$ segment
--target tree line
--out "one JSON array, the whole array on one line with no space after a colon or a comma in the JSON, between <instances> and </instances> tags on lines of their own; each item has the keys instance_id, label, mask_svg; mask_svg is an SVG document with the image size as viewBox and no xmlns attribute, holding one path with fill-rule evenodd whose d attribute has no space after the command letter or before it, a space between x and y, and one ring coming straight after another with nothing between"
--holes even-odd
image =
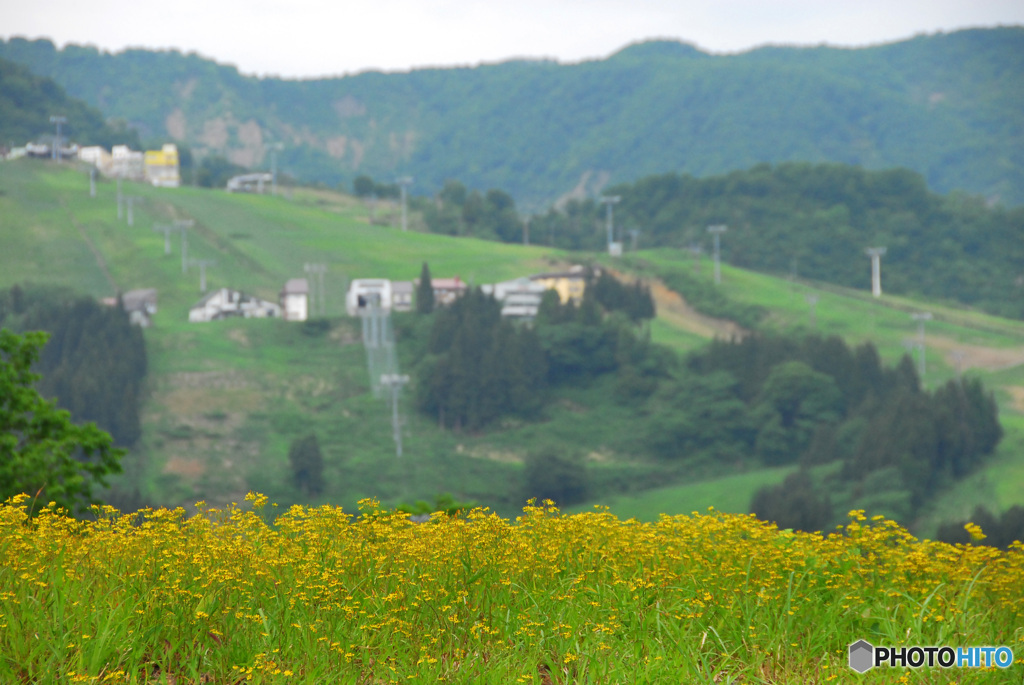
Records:
<instances>
[{"instance_id":1,"label":"tree line","mask_svg":"<svg viewBox=\"0 0 1024 685\"><path fill-rule=\"evenodd\" d=\"M687 367L701 379L704 401L691 403L678 417L665 417L665 437L658 438L663 454L689 446L702 436L708 445L718 442L734 453L751 452L767 465L799 464L801 469L780 486L761 489L750 506L760 516L789 527L818 530L833 521L832 502L823 493L832 492L832 499L884 511L906 520L928 499L946 485L974 471L998 444L1002 436L995 399L977 379L952 380L931 392L922 389L912 359L905 355L895 367L885 368L870 342L850 349L839 337L753 335L741 341L717 342L688 358ZM830 475L814 478L813 467L837 463Z\"/></svg>"},{"instance_id":2,"label":"tree line","mask_svg":"<svg viewBox=\"0 0 1024 685\"><path fill-rule=\"evenodd\" d=\"M590 279L578 308L571 300L563 305L555 291L547 291L543 296L534 324L515 324L501 316L501 305L495 298L476 287L450 305L434 310L428 336L417 361L416 398L420 410L436 417L440 426L473 432L506 416L535 419L543 409L547 387L579 382L617 370L630 369L632 379L655 374L665 363L634 324L654 316L654 306L649 292L643 284L624 285L605 273ZM429 282L429 268L424 265L418 302L428 301L421 284Z\"/></svg>"},{"instance_id":3,"label":"tree line","mask_svg":"<svg viewBox=\"0 0 1024 685\"><path fill-rule=\"evenodd\" d=\"M107 307L89 298L77 297L65 291L29 289L14 285L0 301L0 326L16 331L46 331L50 338L41 351L34 370L42 376L36 387L43 396L56 399L58 406L69 411L76 421L91 421L112 436L116 445L126 447L133 445L141 435L140 410L142 387L148 364L142 330L131 324L122 306Z\"/></svg>"},{"instance_id":4,"label":"tree line","mask_svg":"<svg viewBox=\"0 0 1024 685\"><path fill-rule=\"evenodd\" d=\"M1018 238L1024 230L1024 208L991 207L981 198L955 192L945 196L930 192L922 175L906 169L871 171L852 165L788 162L775 165L763 164L721 175L702 178L676 172L651 176L608 188L603 193L622 197L614 211L617 241L636 229L639 249L657 247L710 250L709 225L723 224L729 227L721 242L722 259L730 264L768 273L813 279L861 289L869 287L870 265L863 251L868 246L884 246L883 277L885 292L959 301L1001 316L1024 319L1024 245ZM459 181L450 181L423 210L429 231L516 243L524 240L524 223L528 223L529 242L572 250L602 251L607 240L605 208L594 198L574 199L527 218L518 214L511 196L501 190L470 191ZM733 312L739 318L756 318L756 312ZM714 305L710 291L696 294ZM682 283L690 290L701 290L695 283Z\"/></svg>"}]
</instances>

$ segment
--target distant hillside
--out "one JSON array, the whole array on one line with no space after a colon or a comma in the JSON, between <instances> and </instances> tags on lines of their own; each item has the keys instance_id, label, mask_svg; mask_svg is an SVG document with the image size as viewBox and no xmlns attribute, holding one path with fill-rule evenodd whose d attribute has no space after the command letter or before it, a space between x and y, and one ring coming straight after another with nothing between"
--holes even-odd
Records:
<instances>
[{"instance_id":1,"label":"distant hillside","mask_svg":"<svg viewBox=\"0 0 1024 685\"><path fill-rule=\"evenodd\" d=\"M109 147L114 144L127 143L139 146L137 134L124 126L106 122L102 113L82 101L68 96L62 87L51 79L37 76L21 65L0 58L0 145L23 145L40 137L52 137L56 131L50 120L51 115L63 115L68 121L62 128L62 136L68 140L82 144L98 144Z\"/></svg>"},{"instance_id":2,"label":"distant hillside","mask_svg":"<svg viewBox=\"0 0 1024 685\"><path fill-rule=\"evenodd\" d=\"M297 177L334 184L364 173L386 180L399 173L415 176L414 192L434 193L447 178L459 178L471 187L507 189L528 207L538 207L575 189L580 194L652 173L678 171L704 177L764 162L802 161L854 163L872 169L907 167L924 175L932 189L943 192L959 188L1013 205L1024 201L1024 27L1008 27L930 36L864 49L766 47L737 55L713 56L676 42L652 42L631 46L604 60L567 65L546 61L517 61L471 68L428 69L389 74L372 72L339 78L303 81L251 78L193 54L131 50L113 55L77 45L58 50L48 41L0 41L0 56L22 62L112 116L128 119L145 138L168 138L190 145L200 155L218 152L245 166L268 166L268 142L282 140L281 167Z\"/></svg>"}]
</instances>

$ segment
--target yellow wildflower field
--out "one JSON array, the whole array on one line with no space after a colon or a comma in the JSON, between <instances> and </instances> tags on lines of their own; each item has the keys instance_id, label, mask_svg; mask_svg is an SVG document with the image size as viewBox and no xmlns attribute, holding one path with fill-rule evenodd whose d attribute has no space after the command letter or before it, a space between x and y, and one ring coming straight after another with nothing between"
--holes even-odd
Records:
<instances>
[{"instance_id":1,"label":"yellow wildflower field","mask_svg":"<svg viewBox=\"0 0 1024 685\"><path fill-rule=\"evenodd\" d=\"M30 518L23 496L0 506L0 683L18 683L781 683L1022 682L1024 678L1024 550L1019 544L1009 551L916 540L896 523L851 512L849 525L829 535L783 532L750 516L707 513L662 518L654 524L619 520L604 510L566 516L549 504L529 507L513 522L482 509L418 524L366 501L358 518L333 507L295 507L276 516L262 495L251 494L245 507L155 510L125 516L103 507L92 521L75 520L49 508ZM848 646L861 638L875 645L1010 646L1018 660L1008 668L875 667L861 676L848 667Z\"/></svg>"}]
</instances>

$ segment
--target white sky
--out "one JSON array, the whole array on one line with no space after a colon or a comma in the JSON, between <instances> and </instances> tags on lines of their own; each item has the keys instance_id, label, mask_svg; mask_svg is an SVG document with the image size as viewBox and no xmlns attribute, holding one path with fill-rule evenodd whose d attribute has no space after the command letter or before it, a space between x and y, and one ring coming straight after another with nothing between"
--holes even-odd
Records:
<instances>
[{"instance_id":1,"label":"white sky","mask_svg":"<svg viewBox=\"0 0 1024 685\"><path fill-rule=\"evenodd\" d=\"M566 62L605 57L626 45L650 38L678 38L711 52L737 52L765 44L859 46L900 40L918 34L981 26L1024 25L1024 0L395 0L30 0L0 0L0 37L51 38L59 47L68 43L87 44L115 52L127 47L174 48L233 64L246 74L306 77L355 73L371 69L397 71L426 66L473 65L518 57L553 58Z\"/></svg>"}]
</instances>

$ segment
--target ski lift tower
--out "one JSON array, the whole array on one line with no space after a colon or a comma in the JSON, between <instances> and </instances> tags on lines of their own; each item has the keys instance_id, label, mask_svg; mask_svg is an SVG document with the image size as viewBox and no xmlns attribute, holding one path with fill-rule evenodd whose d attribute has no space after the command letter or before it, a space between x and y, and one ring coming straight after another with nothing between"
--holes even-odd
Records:
<instances>
[{"instance_id":1,"label":"ski lift tower","mask_svg":"<svg viewBox=\"0 0 1024 685\"><path fill-rule=\"evenodd\" d=\"M720 284L721 280L720 261L720 237L727 229L727 225L713 225L708 227L707 231L713 235L714 241L714 253L713 257L714 271L714 280L715 284Z\"/></svg>"},{"instance_id":2,"label":"ski lift tower","mask_svg":"<svg viewBox=\"0 0 1024 685\"><path fill-rule=\"evenodd\" d=\"M608 251L611 256L621 256L622 248L621 243L614 242L613 217L613 206L621 201L621 196L603 196L600 202L606 206L607 228L607 235Z\"/></svg>"}]
</instances>

